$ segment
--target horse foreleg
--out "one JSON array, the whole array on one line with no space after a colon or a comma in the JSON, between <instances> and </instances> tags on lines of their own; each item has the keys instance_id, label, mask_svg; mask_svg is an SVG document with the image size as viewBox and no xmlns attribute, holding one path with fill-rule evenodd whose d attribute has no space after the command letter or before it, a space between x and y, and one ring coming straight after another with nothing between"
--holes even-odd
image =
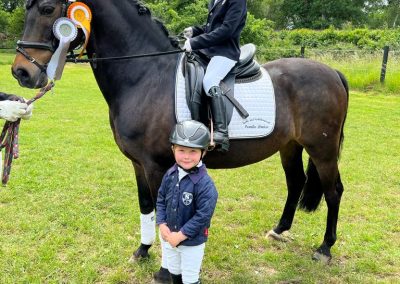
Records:
<instances>
[{"instance_id":1,"label":"horse foreleg","mask_svg":"<svg viewBox=\"0 0 400 284\"><path fill-rule=\"evenodd\" d=\"M327 218L326 230L323 242L313 255L313 259L321 261L327 263L331 260L332 256L330 251L332 246L335 244L337 238L337 234L336 234L338 217L340 202L343 191L343 187L337 165L337 161L333 161L328 164L316 164L321 181L322 186L324 190L324 194L328 209Z\"/></svg>"},{"instance_id":2,"label":"horse foreleg","mask_svg":"<svg viewBox=\"0 0 400 284\"><path fill-rule=\"evenodd\" d=\"M286 239L280 235L290 229L292 224L297 206L306 178L304 172L302 158L302 153L303 147L293 141L280 151L281 162L285 172L288 191L288 194L286 202L282 215L278 224L275 228L268 232L267 237L281 241L286 241Z\"/></svg>"},{"instance_id":3,"label":"horse foreleg","mask_svg":"<svg viewBox=\"0 0 400 284\"><path fill-rule=\"evenodd\" d=\"M136 178L138 190L138 196L141 215L140 217L141 235L141 244L137 250L135 251L130 259L130 262L149 257L148 251L155 240L156 235L155 228L155 215L154 211L155 201L148 184L144 170L139 164L133 163L135 171Z\"/></svg>"}]
</instances>

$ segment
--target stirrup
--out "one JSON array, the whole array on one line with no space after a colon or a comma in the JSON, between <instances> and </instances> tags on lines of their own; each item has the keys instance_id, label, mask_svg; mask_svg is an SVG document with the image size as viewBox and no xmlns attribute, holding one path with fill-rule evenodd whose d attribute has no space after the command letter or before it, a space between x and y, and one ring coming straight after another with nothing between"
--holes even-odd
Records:
<instances>
[{"instance_id":1,"label":"stirrup","mask_svg":"<svg viewBox=\"0 0 400 284\"><path fill-rule=\"evenodd\" d=\"M215 150L221 152L227 152L229 149L229 138L225 137L224 136L222 140L217 139L219 140L213 139L213 140L215 144Z\"/></svg>"},{"instance_id":2,"label":"stirrup","mask_svg":"<svg viewBox=\"0 0 400 284\"><path fill-rule=\"evenodd\" d=\"M207 151L212 151L214 150L225 153L226 152L229 150L229 141L230 140L226 139L225 140L221 142L219 141L216 143L214 139L213 143L208 146Z\"/></svg>"},{"instance_id":3,"label":"stirrup","mask_svg":"<svg viewBox=\"0 0 400 284\"><path fill-rule=\"evenodd\" d=\"M209 147L208 146L207 151L211 151L215 150L221 152L227 152L229 149L229 135L228 137L226 136L222 133L218 131L216 132L214 132L214 126L213 121L214 120L210 119L210 125L211 139ZM222 136L222 140L217 140L213 139L215 138L214 134L217 133Z\"/></svg>"}]
</instances>

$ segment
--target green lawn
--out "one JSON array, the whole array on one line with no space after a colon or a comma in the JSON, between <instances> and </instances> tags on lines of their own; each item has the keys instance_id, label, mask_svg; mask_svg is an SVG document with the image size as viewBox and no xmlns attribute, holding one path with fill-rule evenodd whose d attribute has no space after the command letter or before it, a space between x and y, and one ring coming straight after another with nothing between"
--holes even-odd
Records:
<instances>
[{"instance_id":1,"label":"green lawn","mask_svg":"<svg viewBox=\"0 0 400 284\"><path fill-rule=\"evenodd\" d=\"M0 189L0 283L149 283L153 272L159 268L160 253L158 242L151 250L151 258L141 263L129 264L128 259L140 243L139 214L136 184L131 164L116 148L108 122L108 110L88 66L67 65L63 78L57 84L53 94L48 94L36 103L32 120L22 122L20 132L20 158L14 162L9 185ZM329 266L311 261L312 252L321 244L325 228L326 208L325 202L315 214L297 213L288 243L275 243L265 238L265 233L275 225L280 217L286 197L285 180L278 155L254 165L234 170L209 170L219 190L220 196L210 232L202 273L203 283L398 283L400 276L400 126L400 93L389 95L351 91L349 112L345 129L345 139L340 165L345 190L342 201L338 227L338 240L332 251L334 258ZM10 73L11 56L0 55L0 91L22 95L30 99L36 91L20 88Z\"/></svg>"}]
</instances>

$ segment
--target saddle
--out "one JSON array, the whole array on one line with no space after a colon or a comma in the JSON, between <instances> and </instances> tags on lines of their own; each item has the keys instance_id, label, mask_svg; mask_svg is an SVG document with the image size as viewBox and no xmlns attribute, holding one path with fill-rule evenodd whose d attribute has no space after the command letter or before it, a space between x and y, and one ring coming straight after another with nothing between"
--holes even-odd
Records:
<instances>
[{"instance_id":1,"label":"saddle","mask_svg":"<svg viewBox=\"0 0 400 284\"><path fill-rule=\"evenodd\" d=\"M187 104L191 114L192 119L202 122L207 125L209 121L209 109L206 95L203 89L202 83L207 65L210 59L200 53L192 52L191 54L187 54L182 62L183 66L182 67L183 75L185 78L186 98ZM254 59L256 48L254 44L247 44L241 47L241 53L239 61L237 62L235 66L221 82L220 85L226 107L226 113L229 123L232 117L234 106L242 118L246 118L250 115L235 98L234 95L234 84L246 83L255 81L260 78L262 74L260 68L260 66Z\"/></svg>"}]
</instances>

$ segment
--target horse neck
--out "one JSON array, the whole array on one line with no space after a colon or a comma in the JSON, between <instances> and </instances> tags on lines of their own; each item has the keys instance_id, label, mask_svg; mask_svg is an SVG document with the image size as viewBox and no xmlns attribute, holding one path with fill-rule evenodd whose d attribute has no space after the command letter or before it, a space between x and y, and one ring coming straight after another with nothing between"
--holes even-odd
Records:
<instances>
[{"instance_id":1,"label":"horse neck","mask_svg":"<svg viewBox=\"0 0 400 284\"><path fill-rule=\"evenodd\" d=\"M88 6L89 4L93 12L92 29L92 39L97 43L93 46L95 51L107 54L114 54L118 56L122 55L115 53L126 52L134 52L138 53L164 51L173 48L166 33L160 25L150 17L149 12L139 15L139 4L134 0L105 1L91 0L87 0Z\"/></svg>"},{"instance_id":2,"label":"horse neck","mask_svg":"<svg viewBox=\"0 0 400 284\"><path fill-rule=\"evenodd\" d=\"M86 0L86 2L91 9L93 14L92 25L92 31L88 47L89 56L96 55L96 57L113 57L144 54L154 52L161 52L175 49L172 45L164 29L156 22L152 19L148 13L139 15L137 3L133 0L128 1L124 0L112 1ZM155 73L167 74L171 72L172 62L176 57L174 56L162 56L158 57L135 59L120 61L104 61L92 67L99 86L108 104L112 104L116 97L126 95L126 91L119 90L129 90L130 93L136 93L137 90L143 91L143 85L149 82L143 79Z\"/></svg>"}]
</instances>

